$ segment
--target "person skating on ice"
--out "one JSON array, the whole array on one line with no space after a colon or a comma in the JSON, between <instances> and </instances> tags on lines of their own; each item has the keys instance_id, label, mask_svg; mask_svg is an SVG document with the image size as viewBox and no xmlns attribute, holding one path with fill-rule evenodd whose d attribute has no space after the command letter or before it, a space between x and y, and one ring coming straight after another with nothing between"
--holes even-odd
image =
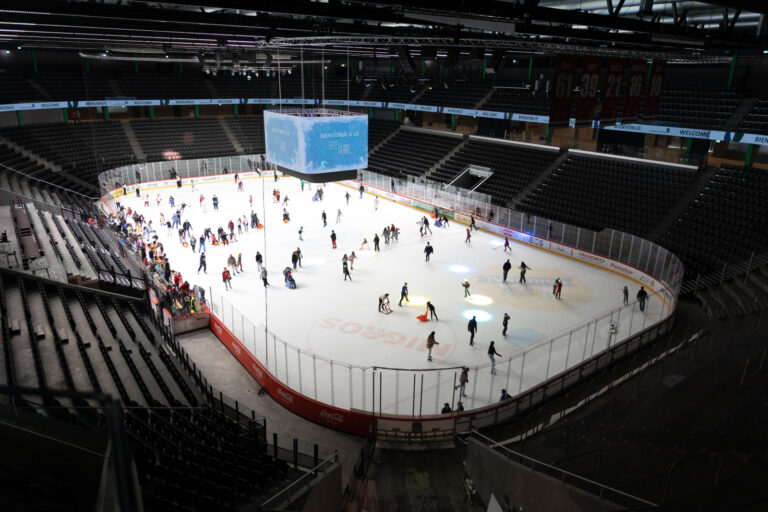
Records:
<instances>
[{"instance_id":1,"label":"person skating on ice","mask_svg":"<svg viewBox=\"0 0 768 512\"><path fill-rule=\"evenodd\" d=\"M426 305L427 309L427 313L429 313L430 317L430 319L434 318L435 320L439 321L439 319L437 315L436 316L435 308L431 301L427 301Z\"/></svg>"},{"instance_id":2,"label":"person skating on ice","mask_svg":"<svg viewBox=\"0 0 768 512\"><path fill-rule=\"evenodd\" d=\"M204 273L207 274L207 270L206 257L205 252L201 252L200 255L199 262L199 266L197 272L199 275L200 269L203 269Z\"/></svg>"},{"instance_id":3,"label":"person skating on ice","mask_svg":"<svg viewBox=\"0 0 768 512\"><path fill-rule=\"evenodd\" d=\"M236 260L232 254L230 254L227 260L227 263L231 270L232 274L236 274L238 273L236 269L237 265L237 264Z\"/></svg>"},{"instance_id":4,"label":"person skating on ice","mask_svg":"<svg viewBox=\"0 0 768 512\"><path fill-rule=\"evenodd\" d=\"M374 245L374 252L379 252L380 250L379 244L380 240L378 234L375 234L373 239Z\"/></svg>"},{"instance_id":5,"label":"person skating on ice","mask_svg":"<svg viewBox=\"0 0 768 512\"><path fill-rule=\"evenodd\" d=\"M303 226L300 226L299 231L298 229L299 240L303 241Z\"/></svg>"},{"instance_id":6,"label":"person skating on ice","mask_svg":"<svg viewBox=\"0 0 768 512\"><path fill-rule=\"evenodd\" d=\"M474 338L477 332L478 328L477 319L476 321L476 316L474 316L469 320L467 328L470 334L470 346L474 346Z\"/></svg>"},{"instance_id":7,"label":"person skating on ice","mask_svg":"<svg viewBox=\"0 0 768 512\"><path fill-rule=\"evenodd\" d=\"M363 195L365 189L363 185L361 184L359 187L359 198L362 199Z\"/></svg>"},{"instance_id":8,"label":"person skating on ice","mask_svg":"<svg viewBox=\"0 0 768 512\"><path fill-rule=\"evenodd\" d=\"M219 200L218 199L216 195L214 194L212 198L212 202L214 211L218 211Z\"/></svg>"},{"instance_id":9,"label":"person skating on ice","mask_svg":"<svg viewBox=\"0 0 768 512\"><path fill-rule=\"evenodd\" d=\"M506 236L505 238L504 247L504 251L505 253L508 249L511 253L511 249L510 245L509 240Z\"/></svg>"},{"instance_id":10,"label":"person skating on ice","mask_svg":"<svg viewBox=\"0 0 768 512\"><path fill-rule=\"evenodd\" d=\"M557 280L555 298L557 299L561 299L561 293L563 284L559 277Z\"/></svg>"},{"instance_id":11,"label":"person skating on ice","mask_svg":"<svg viewBox=\"0 0 768 512\"><path fill-rule=\"evenodd\" d=\"M504 313L502 324L503 326L502 335L505 336L507 335L507 331L510 318L510 316L508 313Z\"/></svg>"},{"instance_id":12,"label":"person skating on ice","mask_svg":"<svg viewBox=\"0 0 768 512\"><path fill-rule=\"evenodd\" d=\"M203 253L206 249L206 239L204 235L201 235L199 239L199 252Z\"/></svg>"},{"instance_id":13,"label":"person skating on ice","mask_svg":"<svg viewBox=\"0 0 768 512\"><path fill-rule=\"evenodd\" d=\"M326 227L327 225L327 215L325 211L323 210L321 215L323 223L323 227Z\"/></svg>"},{"instance_id":14,"label":"person skating on ice","mask_svg":"<svg viewBox=\"0 0 768 512\"><path fill-rule=\"evenodd\" d=\"M224 268L222 272L222 278L225 285L225 290L229 290L232 288L230 271L225 267Z\"/></svg>"},{"instance_id":15,"label":"person skating on ice","mask_svg":"<svg viewBox=\"0 0 768 512\"><path fill-rule=\"evenodd\" d=\"M456 385L454 389L460 389L460 397L466 397L465 390L467 383L468 385L468 381L469 367L462 367L462 370L458 380L458 384Z\"/></svg>"},{"instance_id":16,"label":"person skating on ice","mask_svg":"<svg viewBox=\"0 0 768 512\"><path fill-rule=\"evenodd\" d=\"M332 248L335 249L337 248L337 244L336 243L337 237L335 233L336 232L332 230L332 232L330 236L330 238L332 242Z\"/></svg>"},{"instance_id":17,"label":"person skating on ice","mask_svg":"<svg viewBox=\"0 0 768 512\"><path fill-rule=\"evenodd\" d=\"M347 206L349 205L349 201L351 196L350 195L348 191L345 194L346 202Z\"/></svg>"},{"instance_id":18,"label":"person skating on ice","mask_svg":"<svg viewBox=\"0 0 768 512\"><path fill-rule=\"evenodd\" d=\"M434 346L435 345L439 345L439 344L435 339L435 331L432 331L427 338L426 347L428 351L428 357L427 361L430 362L432 361L432 350Z\"/></svg>"},{"instance_id":19,"label":"person skating on ice","mask_svg":"<svg viewBox=\"0 0 768 512\"><path fill-rule=\"evenodd\" d=\"M525 277L527 270L531 269L524 263L526 262L521 261L521 263L519 267L520 271L520 274L519 283L524 284L526 284L526 279Z\"/></svg>"},{"instance_id":20,"label":"person skating on ice","mask_svg":"<svg viewBox=\"0 0 768 512\"><path fill-rule=\"evenodd\" d=\"M405 282L401 289L401 295L398 306L402 307L402 302L404 299L408 303L410 302L408 296L408 284L409 283Z\"/></svg>"},{"instance_id":21,"label":"person skating on ice","mask_svg":"<svg viewBox=\"0 0 768 512\"><path fill-rule=\"evenodd\" d=\"M622 293L623 291L623 304L626 305L628 304L628 300L629 292L628 287L625 285L623 288Z\"/></svg>"},{"instance_id":22,"label":"person skating on ice","mask_svg":"<svg viewBox=\"0 0 768 512\"><path fill-rule=\"evenodd\" d=\"M237 265L239 272L243 273L242 262L242 253L239 253L237 259Z\"/></svg>"},{"instance_id":23,"label":"person skating on ice","mask_svg":"<svg viewBox=\"0 0 768 512\"><path fill-rule=\"evenodd\" d=\"M462 286L464 289L464 296L465 298L469 296L471 296L471 294L469 290L470 288L470 283L466 279L462 281Z\"/></svg>"},{"instance_id":24,"label":"person skating on ice","mask_svg":"<svg viewBox=\"0 0 768 512\"><path fill-rule=\"evenodd\" d=\"M477 230L476 223L475 225L475 220L474 216L469 217L471 218L469 229L472 230Z\"/></svg>"},{"instance_id":25,"label":"person skating on ice","mask_svg":"<svg viewBox=\"0 0 768 512\"><path fill-rule=\"evenodd\" d=\"M386 307L389 303L389 293L385 293L379 297L378 311L381 312L386 312Z\"/></svg>"},{"instance_id":26,"label":"person skating on ice","mask_svg":"<svg viewBox=\"0 0 768 512\"><path fill-rule=\"evenodd\" d=\"M337 211L336 224L340 223L342 216L342 212L340 208Z\"/></svg>"},{"instance_id":27,"label":"person skating on ice","mask_svg":"<svg viewBox=\"0 0 768 512\"><path fill-rule=\"evenodd\" d=\"M346 281L348 277L351 282L352 280L351 275L349 269L348 262L349 261L345 260L342 263L342 269L345 281Z\"/></svg>"},{"instance_id":28,"label":"person skating on ice","mask_svg":"<svg viewBox=\"0 0 768 512\"><path fill-rule=\"evenodd\" d=\"M509 259L507 259L502 268L503 272L503 282L505 283L507 279L509 271L511 270L512 266Z\"/></svg>"},{"instance_id":29,"label":"person skating on ice","mask_svg":"<svg viewBox=\"0 0 768 512\"><path fill-rule=\"evenodd\" d=\"M263 257L258 250L255 256L255 259L257 266L258 271L261 271L263 266Z\"/></svg>"},{"instance_id":30,"label":"person skating on ice","mask_svg":"<svg viewBox=\"0 0 768 512\"><path fill-rule=\"evenodd\" d=\"M298 258L298 262L299 268L303 268L303 267L302 263L303 255L300 248L298 246L295 252L296 252Z\"/></svg>"},{"instance_id":31,"label":"person skating on ice","mask_svg":"<svg viewBox=\"0 0 768 512\"><path fill-rule=\"evenodd\" d=\"M265 267L261 269L260 276L263 282L263 284L265 288L269 286L268 279L268 273L266 268Z\"/></svg>"},{"instance_id":32,"label":"person skating on ice","mask_svg":"<svg viewBox=\"0 0 768 512\"><path fill-rule=\"evenodd\" d=\"M352 251L349 257L350 268L353 270L354 270L354 262L357 257L354 251Z\"/></svg>"},{"instance_id":33,"label":"person skating on ice","mask_svg":"<svg viewBox=\"0 0 768 512\"><path fill-rule=\"evenodd\" d=\"M424 252L426 256L424 260L429 263L431 255L433 254L434 250L433 246L431 246L430 242L427 242L427 244L425 247Z\"/></svg>"},{"instance_id":34,"label":"person skating on ice","mask_svg":"<svg viewBox=\"0 0 768 512\"><path fill-rule=\"evenodd\" d=\"M648 294L642 285L636 296L639 304L639 308L641 312L645 310L645 305L648 298Z\"/></svg>"},{"instance_id":35,"label":"person skating on ice","mask_svg":"<svg viewBox=\"0 0 768 512\"><path fill-rule=\"evenodd\" d=\"M382 236L384 237L385 243L385 244L389 244L390 240L390 230L388 226L385 226L385 227L382 232Z\"/></svg>"},{"instance_id":36,"label":"person skating on ice","mask_svg":"<svg viewBox=\"0 0 768 512\"><path fill-rule=\"evenodd\" d=\"M495 342L491 341L487 352L488 356L492 363L491 368L491 374L494 375L496 374L495 369L495 356L504 357L496 351L495 346Z\"/></svg>"},{"instance_id":37,"label":"person skating on ice","mask_svg":"<svg viewBox=\"0 0 768 512\"><path fill-rule=\"evenodd\" d=\"M429 232L430 235L432 235L432 232L430 228L429 221L425 215L423 218L423 223L425 234L427 233L425 232Z\"/></svg>"},{"instance_id":38,"label":"person skating on ice","mask_svg":"<svg viewBox=\"0 0 768 512\"><path fill-rule=\"evenodd\" d=\"M466 233L465 244L471 244L471 230L467 228Z\"/></svg>"},{"instance_id":39,"label":"person skating on ice","mask_svg":"<svg viewBox=\"0 0 768 512\"><path fill-rule=\"evenodd\" d=\"M297 269L298 259L298 254L295 252L297 251L293 251L291 255L291 262L293 267L293 271Z\"/></svg>"}]
</instances>

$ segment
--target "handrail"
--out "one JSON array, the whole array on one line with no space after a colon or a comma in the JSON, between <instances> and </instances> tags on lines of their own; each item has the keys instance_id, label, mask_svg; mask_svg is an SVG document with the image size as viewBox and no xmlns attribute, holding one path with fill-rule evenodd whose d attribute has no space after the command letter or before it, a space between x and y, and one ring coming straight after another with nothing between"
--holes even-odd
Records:
<instances>
[{"instance_id":1,"label":"handrail","mask_svg":"<svg viewBox=\"0 0 768 512\"><path fill-rule=\"evenodd\" d=\"M309 487L310 483L315 480L319 473L325 473L327 468L338 462L338 450L331 455L324 459L304 474L282 489L274 495L261 503L261 511L279 510L281 505L286 502L290 503L291 499L290 495L297 491L299 487Z\"/></svg>"},{"instance_id":2,"label":"handrail","mask_svg":"<svg viewBox=\"0 0 768 512\"><path fill-rule=\"evenodd\" d=\"M574 481L585 483L600 489L600 497L603 498L605 490L628 499L633 500L648 506L657 507L655 503L589 479L543 462L510 449L497 443L492 439L474 430L470 430L470 436L480 438L486 442L487 448L492 449L499 449L504 451L507 458L514 457L529 463L531 471L536 471L536 467L542 467L561 475L560 481L563 482L566 476L571 477Z\"/></svg>"},{"instance_id":3,"label":"handrail","mask_svg":"<svg viewBox=\"0 0 768 512\"><path fill-rule=\"evenodd\" d=\"M672 476L679 465L704 457L717 453L722 453L715 476L714 484L716 485L719 481L719 480L725 457L728 451L726 448L717 448L706 452L693 455L679 460L672 464L666 478L665 485L662 497L662 503L666 502L671 481Z\"/></svg>"}]
</instances>

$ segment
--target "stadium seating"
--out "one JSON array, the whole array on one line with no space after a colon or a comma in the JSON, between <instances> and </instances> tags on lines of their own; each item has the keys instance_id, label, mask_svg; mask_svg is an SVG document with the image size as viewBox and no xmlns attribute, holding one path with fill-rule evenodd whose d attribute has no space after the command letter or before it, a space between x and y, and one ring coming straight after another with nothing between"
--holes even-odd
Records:
<instances>
[{"instance_id":1,"label":"stadium seating","mask_svg":"<svg viewBox=\"0 0 768 512\"><path fill-rule=\"evenodd\" d=\"M96 183L96 175L105 170L134 162L135 158L133 151L126 139L125 132L119 122L100 122L98 123L56 124L35 125L28 127L14 127L1 130L0 134L22 147L60 166L63 171L89 183Z\"/></svg>"},{"instance_id":2,"label":"stadium seating","mask_svg":"<svg viewBox=\"0 0 768 512\"><path fill-rule=\"evenodd\" d=\"M545 93L541 92L534 96L528 89L516 88L494 88L492 95L482 104L478 108L483 110L512 112L548 116L550 113L550 99Z\"/></svg>"},{"instance_id":3,"label":"stadium seating","mask_svg":"<svg viewBox=\"0 0 768 512\"><path fill-rule=\"evenodd\" d=\"M400 126L400 123L395 121L369 121L368 132L368 143L369 151L373 150L380 143L388 136Z\"/></svg>"},{"instance_id":4,"label":"stadium seating","mask_svg":"<svg viewBox=\"0 0 768 512\"><path fill-rule=\"evenodd\" d=\"M153 161L235 155L236 153L230 141L224 133L216 119L180 120L173 119L169 120L132 120L130 124L146 156L148 161Z\"/></svg>"},{"instance_id":5,"label":"stadium seating","mask_svg":"<svg viewBox=\"0 0 768 512\"><path fill-rule=\"evenodd\" d=\"M26 76L22 75L12 74L4 72L0 72L0 103L14 103L44 101L47 99L36 89L32 86Z\"/></svg>"},{"instance_id":6,"label":"stadium seating","mask_svg":"<svg viewBox=\"0 0 768 512\"><path fill-rule=\"evenodd\" d=\"M422 96L419 99L419 103L422 104L460 108L474 109L483 97L489 92L490 88L487 84L480 82L455 82L449 83L447 87L439 84L429 86Z\"/></svg>"},{"instance_id":7,"label":"stadium seating","mask_svg":"<svg viewBox=\"0 0 768 512\"><path fill-rule=\"evenodd\" d=\"M237 140L243 148L246 154L260 154L265 152L264 129L263 116L248 117L226 118L224 121L230 129Z\"/></svg>"},{"instance_id":8,"label":"stadium seating","mask_svg":"<svg viewBox=\"0 0 768 512\"><path fill-rule=\"evenodd\" d=\"M642 236L650 231L664 216L668 208L691 184L695 177L695 172L667 166L646 164L633 161L569 154L566 160L532 192L522 199L521 210L537 215L598 231L604 228L613 228Z\"/></svg>"},{"instance_id":9,"label":"stadium seating","mask_svg":"<svg viewBox=\"0 0 768 512\"><path fill-rule=\"evenodd\" d=\"M661 244L681 257L686 263L688 278L694 278L696 274L721 269L724 263L748 259L753 251L759 254L768 251L768 210L763 202L768 192L768 175L762 170L722 165L713 176L701 194L691 202L680 217L661 238Z\"/></svg>"},{"instance_id":10,"label":"stadium seating","mask_svg":"<svg viewBox=\"0 0 768 512\"><path fill-rule=\"evenodd\" d=\"M421 176L444 157L462 141L461 137L439 135L427 133L421 131L401 130L376 151L369 155L369 170L390 176L403 178L407 175Z\"/></svg>"},{"instance_id":11,"label":"stadium seating","mask_svg":"<svg viewBox=\"0 0 768 512\"><path fill-rule=\"evenodd\" d=\"M494 174L476 190L491 195L496 203L503 204L514 197L548 166L556 159L558 152L539 150L531 147L476 139L470 138L466 145L450 158L441 164L429 178L439 181L449 183L470 165L478 165L490 168Z\"/></svg>"},{"instance_id":12,"label":"stadium seating","mask_svg":"<svg viewBox=\"0 0 768 512\"><path fill-rule=\"evenodd\" d=\"M664 89L661 94L659 112L657 119L658 124L670 124L687 127L706 129L713 129L722 128L723 124L728 120L742 100L741 95L731 91L721 91L682 89Z\"/></svg>"},{"instance_id":13,"label":"stadium seating","mask_svg":"<svg viewBox=\"0 0 768 512\"><path fill-rule=\"evenodd\" d=\"M738 131L747 133L768 134L768 99L760 98L753 106L747 115L740 123L738 127Z\"/></svg>"}]
</instances>

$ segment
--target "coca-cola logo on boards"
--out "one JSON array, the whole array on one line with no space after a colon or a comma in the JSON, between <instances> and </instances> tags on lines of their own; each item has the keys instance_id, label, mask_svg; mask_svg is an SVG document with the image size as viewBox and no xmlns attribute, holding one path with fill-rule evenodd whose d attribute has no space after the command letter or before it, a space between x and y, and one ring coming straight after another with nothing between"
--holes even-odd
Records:
<instances>
[{"instance_id":1,"label":"coca-cola logo on boards","mask_svg":"<svg viewBox=\"0 0 768 512\"><path fill-rule=\"evenodd\" d=\"M223 330L220 324L218 323L213 324L217 334L217 335L221 336L223 334Z\"/></svg>"},{"instance_id":2,"label":"coca-cola logo on boards","mask_svg":"<svg viewBox=\"0 0 768 512\"><path fill-rule=\"evenodd\" d=\"M320 417L334 423L338 424L343 423L344 417L341 413L333 412L323 409L320 413Z\"/></svg>"},{"instance_id":3,"label":"coca-cola logo on boards","mask_svg":"<svg viewBox=\"0 0 768 512\"><path fill-rule=\"evenodd\" d=\"M241 349L239 345L237 343L233 342L232 344L232 348L236 355L240 355L241 351Z\"/></svg>"},{"instance_id":4,"label":"coca-cola logo on boards","mask_svg":"<svg viewBox=\"0 0 768 512\"><path fill-rule=\"evenodd\" d=\"M264 375L262 370L254 363L252 363L252 369L257 378L262 379L263 379Z\"/></svg>"},{"instance_id":5,"label":"coca-cola logo on boards","mask_svg":"<svg viewBox=\"0 0 768 512\"><path fill-rule=\"evenodd\" d=\"M280 388L278 388L277 393L278 397L284 401L288 403L292 404L294 400L294 396L290 393L287 392Z\"/></svg>"}]
</instances>

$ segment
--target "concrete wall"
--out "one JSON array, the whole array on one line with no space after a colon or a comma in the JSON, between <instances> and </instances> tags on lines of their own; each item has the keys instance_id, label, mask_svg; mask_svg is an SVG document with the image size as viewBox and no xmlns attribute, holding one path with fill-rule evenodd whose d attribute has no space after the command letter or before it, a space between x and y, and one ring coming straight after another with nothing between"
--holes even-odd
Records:
<instances>
[{"instance_id":1,"label":"concrete wall","mask_svg":"<svg viewBox=\"0 0 768 512\"><path fill-rule=\"evenodd\" d=\"M617 506L559 481L546 475L532 471L528 468L505 458L501 452L489 449L477 440L471 439L467 450L466 467L468 473L481 497L486 504L490 502L492 494L501 505L524 510L545 510L551 512L594 512L616 510Z\"/></svg>"}]
</instances>

